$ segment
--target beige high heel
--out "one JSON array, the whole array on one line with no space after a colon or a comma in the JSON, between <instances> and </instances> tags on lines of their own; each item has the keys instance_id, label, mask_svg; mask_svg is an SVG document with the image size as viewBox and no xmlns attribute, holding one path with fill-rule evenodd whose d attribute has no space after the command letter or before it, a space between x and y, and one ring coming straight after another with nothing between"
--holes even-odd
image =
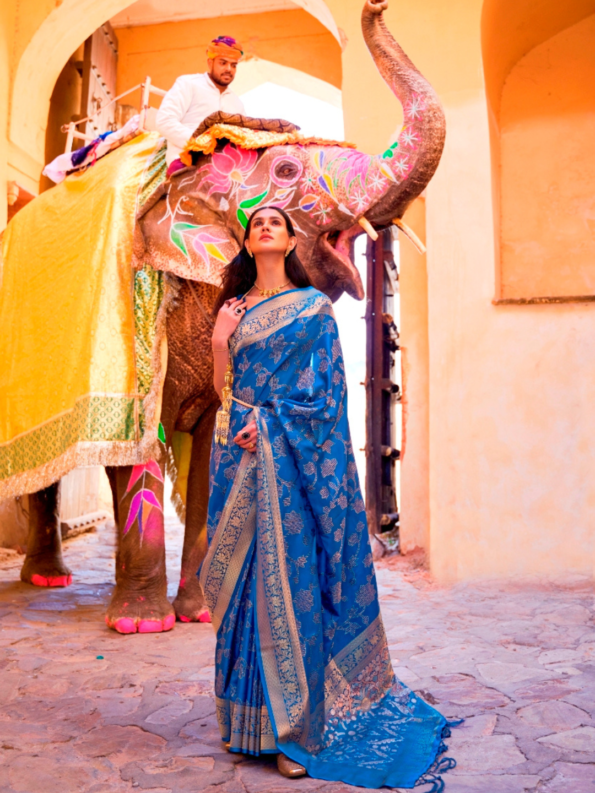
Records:
<instances>
[{"instance_id":1,"label":"beige high heel","mask_svg":"<svg viewBox=\"0 0 595 793\"><path fill-rule=\"evenodd\" d=\"M295 778L303 776L306 774L306 770L304 766L292 760L282 753L277 754L277 767L280 774L287 778Z\"/></svg>"}]
</instances>

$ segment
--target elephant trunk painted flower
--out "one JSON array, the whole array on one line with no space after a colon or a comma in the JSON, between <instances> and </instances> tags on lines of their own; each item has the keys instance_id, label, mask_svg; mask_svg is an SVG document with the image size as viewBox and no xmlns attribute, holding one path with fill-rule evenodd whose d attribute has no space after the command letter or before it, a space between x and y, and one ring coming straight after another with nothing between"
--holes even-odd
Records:
<instances>
[{"instance_id":1,"label":"elephant trunk painted flower","mask_svg":"<svg viewBox=\"0 0 595 793\"><path fill-rule=\"evenodd\" d=\"M345 291L360 300L365 291L353 259L353 243L364 227L385 228L402 217L408 205L423 191L437 168L444 144L445 130L444 113L434 90L410 61L384 25L381 4L366 0L362 15L363 36L381 74L403 106L405 123L397 140L381 154L369 155L336 143L313 142L289 136L281 140L270 134L270 123L262 119L260 128L252 122L250 128L234 127L233 140L219 143L212 155L195 150L195 172L184 170L172 175L165 207L156 203L141 222L145 237L155 238L169 227L169 248L165 243L156 263L178 275L218 285L225 264L239 249L250 213L262 205L277 205L290 214L298 237L298 251L314 285L335 300ZM255 144L256 129L264 134Z\"/></svg>"}]
</instances>

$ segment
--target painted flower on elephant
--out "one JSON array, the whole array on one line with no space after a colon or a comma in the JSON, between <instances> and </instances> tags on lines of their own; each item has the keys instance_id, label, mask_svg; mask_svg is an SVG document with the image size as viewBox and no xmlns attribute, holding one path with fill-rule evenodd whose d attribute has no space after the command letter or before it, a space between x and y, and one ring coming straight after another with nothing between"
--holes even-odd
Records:
<instances>
[{"instance_id":1,"label":"painted flower on elephant","mask_svg":"<svg viewBox=\"0 0 595 793\"><path fill-rule=\"evenodd\" d=\"M399 142L405 147L413 149L416 149L419 142L419 135L412 126L408 126L403 128L399 136Z\"/></svg>"},{"instance_id":2,"label":"painted flower on elephant","mask_svg":"<svg viewBox=\"0 0 595 793\"><path fill-rule=\"evenodd\" d=\"M247 150L228 143L222 151L214 153L209 164L200 169L199 173L206 172L204 184L211 184L207 195L209 196L214 193L225 193L233 194L239 189L244 189L248 187L245 183L246 178L251 174L255 167L258 159L258 152L254 150Z\"/></svg>"},{"instance_id":3,"label":"painted flower on elephant","mask_svg":"<svg viewBox=\"0 0 595 793\"><path fill-rule=\"evenodd\" d=\"M189 259L187 237L191 238L193 248L201 258L201 262L207 269L207 274L210 270L210 257L225 265L229 260L223 249L229 242L227 238L213 235L210 230L214 227L210 225L203 226L186 222L176 222L171 225L170 232L170 238L174 245Z\"/></svg>"},{"instance_id":4,"label":"painted flower on elephant","mask_svg":"<svg viewBox=\"0 0 595 793\"><path fill-rule=\"evenodd\" d=\"M377 157L352 150L330 148L314 151L310 159L311 168L308 168L302 180L302 184L307 193L300 203L300 208L306 211L317 210L312 214L320 217L319 222L328 223L327 215L334 205L343 213L352 216L362 213L386 188L388 182L396 180L392 171L383 161L382 157Z\"/></svg>"},{"instance_id":5,"label":"painted flower on elephant","mask_svg":"<svg viewBox=\"0 0 595 793\"><path fill-rule=\"evenodd\" d=\"M423 112L426 108L426 103L424 97L417 94L413 94L411 99L404 106L405 117L416 120L422 117Z\"/></svg>"},{"instance_id":6,"label":"painted flower on elephant","mask_svg":"<svg viewBox=\"0 0 595 793\"><path fill-rule=\"evenodd\" d=\"M209 255L222 263L227 264L228 259L222 252L218 243L225 243L226 241L207 232L200 232L193 237L193 246L195 250L201 257L208 269L209 265Z\"/></svg>"}]
</instances>

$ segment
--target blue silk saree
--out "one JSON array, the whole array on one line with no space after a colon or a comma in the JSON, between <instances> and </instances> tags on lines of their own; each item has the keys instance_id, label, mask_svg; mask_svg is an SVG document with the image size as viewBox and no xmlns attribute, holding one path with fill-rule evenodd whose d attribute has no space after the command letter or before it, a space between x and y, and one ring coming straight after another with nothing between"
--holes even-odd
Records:
<instances>
[{"instance_id":1,"label":"blue silk saree","mask_svg":"<svg viewBox=\"0 0 595 793\"><path fill-rule=\"evenodd\" d=\"M212 444L208 522L209 549L199 575L217 636L215 693L222 740L231 742L231 750L255 755L280 751L305 766L311 777L375 788L384 786L409 788L429 782L435 792L443 789L440 773L455 764L447 758L439 760L449 728L443 716L394 678L380 611L365 513L348 428L344 363L331 301L314 288L288 290L248 310L230 340L234 378L228 445ZM230 440L253 418L258 424L257 452L244 451Z\"/></svg>"}]
</instances>

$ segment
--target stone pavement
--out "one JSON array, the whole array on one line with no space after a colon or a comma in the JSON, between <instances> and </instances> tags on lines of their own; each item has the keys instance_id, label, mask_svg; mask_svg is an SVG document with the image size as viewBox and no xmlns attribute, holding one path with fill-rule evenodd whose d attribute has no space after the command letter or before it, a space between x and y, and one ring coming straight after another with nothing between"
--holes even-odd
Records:
<instances>
[{"instance_id":1,"label":"stone pavement","mask_svg":"<svg viewBox=\"0 0 595 793\"><path fill-rule=\"evenodd\" d=\"M108 793L146 789L152 793L291 793L295 791L345 793L362 789L310 779L283 780L270 759L256 761L226 753L218 736L213 697L213 638L211 626L177 624L172 633L122 636L108 630L102 620L113 577L113 532L109 526L66 542L65 556L73 571L75 584L66 590L41 590L19 583L20 557L6 553L0 567L0 793ZM564 585L518 587L487 584L438 588L414 562L396 557L378 563L382 607L396 674L449 717L467 717L448 742L459 766L445 776L446 793L595 793L595 636L593 584L579 579ZM177 581L182 529L171 516L167 521L169 579Z\"/></svg>"}]
</instances>

